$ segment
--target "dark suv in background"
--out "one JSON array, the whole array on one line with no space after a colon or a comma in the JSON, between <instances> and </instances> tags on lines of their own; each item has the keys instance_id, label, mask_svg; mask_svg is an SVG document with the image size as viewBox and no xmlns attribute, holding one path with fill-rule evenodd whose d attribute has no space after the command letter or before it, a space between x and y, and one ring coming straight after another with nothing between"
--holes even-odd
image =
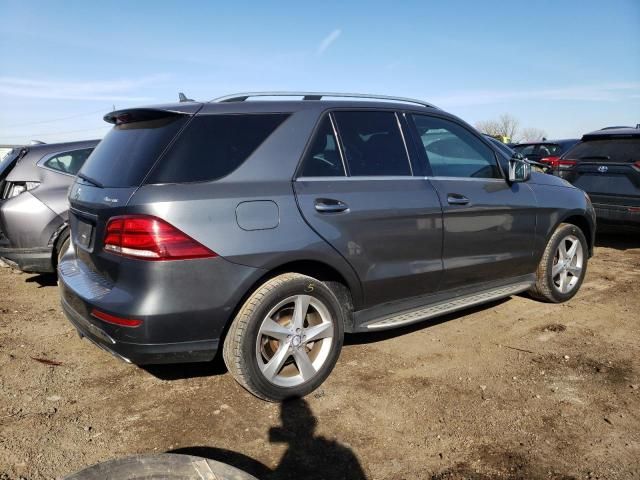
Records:
<instances>
[{"instance_id":1,"label":"dark suv in background","mask_svg":"<svg viewBox=\"0 0 640 480\"><path fill-rule=\"evenodd\" d=\"M569 167L560 160L562 155L579 141L579 139L563 139L561 140L547 140L536 142L519 143L511 146L515 151L530 160L548 165L554 171L560 171Z\"/></svg>"},{"instance_id":2,"label":"dark suv in background","mask_svg":"<svg viewBox=\"0 0 640 480\"><path fill-rule=\"evenodd\" d=\"M219 348L232 375L253 394L272 401L307 394L323 382L338 358L345 332L368 332L404 326L443 314L526 291L537 298L555 303L568 300L579 291L593 247L595 220L589 197L560 178L532 172L522 156L510 157L465 122L437 108L418 100L360 95L307 93L294 100L272 99L296 94L237 94L206 103L188 102L110 112L104 119L114 125L80 171L69 193L72 246L58 266L63 310L82 335L121 358L138 364L212 360Z\"/></svg>"},{"instance_id":3,"label":"dark suv in background","mask_svg":"<svg viewBox=\"0 0 640 480\"><path fill-rule=\"evenodd\" d=\"M561 175L576 186L588 193L594 205L599 222L618 225L640 227L640 128L622 127L624 128L608 128L585 134L580 142L564 154L560 161L569 167Z\"/></svg>"},{"instance_id":4,"label":"dark suv in background","mask_svg":"<svg viewBox=\"0 0 640 480\"><path fill-rule=\"evenodd\" d=\"M15 149L5 157L6 163L2 172L0 195L0 258L10 265L27 272L54 272L60 255L69 245L68 212L68 190L76 174L97 144L97 140L87 141L31 145Z\"/></svg>"}]
</instances>

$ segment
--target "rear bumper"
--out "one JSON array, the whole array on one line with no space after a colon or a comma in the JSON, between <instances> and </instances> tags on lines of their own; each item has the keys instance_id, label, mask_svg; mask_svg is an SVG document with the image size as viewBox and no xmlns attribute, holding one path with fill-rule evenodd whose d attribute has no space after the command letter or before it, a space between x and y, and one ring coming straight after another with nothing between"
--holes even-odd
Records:
<instances>
[{"instance_id":1,"label":"rear bumper","mask_svg":"<svg viewBox=\"0 0 640 480\"><path fill-rule=\"evenodd\" d=\"M48 273L55 272L52 261L53 253L51 247L35 248L22 248L0 247L0 258L12 267L16 268L25 272L44 273Z\"/></svg>"},{"instance_id":2,"label":"rear bumper","mask_svg":"<svg viewBox=\"0 0 640 480\"><path fill-rule=\"evenodd\" d=\"M598 203L593 204L595 210L597 219L599 223L607 223L621 225L640 226L640 212L639 207L632 207Z\"/></svg>"},{"instance_id":3,"label":"rear bumper","mask_svg":"<svg viewBox=\"0 0 640 480\"><path fill-rule=\"evenodd\" d=\"M63 296L61 302L64 313L77 330L80 336L89 340L96 345L124 361L138 365L153 364L195 362L212 360L215 356L219 345L219 340L213 340L173 343L149 344L130 343L116 340L107 333L99 326L83 316L72 307Z\"/></svg>"},{"instance_id":4,"label":"rear bumper","mask_svg":"<svg viewBox=\"0 0 640 480\"><path fill-rule=\"evenodd\" d=\"M97 272L76 258L70 250L57 267L62 305L65 314L81 335L102 348L125 360L138 365L208 361L214 358L226 326L232 319L246 289L263 274L261 270L234 264L221 258L168 262L145 262L126 260L127 268L122 267L116 278L109 278ZM116 317L137 319L143 322L137 327L120 326L92 316L93 309Z\"/></svg>"}]
</instances>

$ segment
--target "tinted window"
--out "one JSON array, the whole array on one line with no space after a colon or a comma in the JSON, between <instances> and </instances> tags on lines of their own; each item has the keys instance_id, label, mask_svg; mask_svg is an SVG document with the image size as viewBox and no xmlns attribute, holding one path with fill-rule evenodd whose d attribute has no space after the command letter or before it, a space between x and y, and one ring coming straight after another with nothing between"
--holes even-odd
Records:
<instances>
[{"instance_id":1,"label":"tinted window","mask_svg":"<svg viewBox=\"0 0 640 480\"><path fill-rule=\"evenodd\" d=\"M453 122L438 118L420 115L413 115L413 119L419 134L434 176L455 177L490 178L503 178L497 165L494 153L490 148L469 131Z\"/></svg>"},{"instance_id":2,"label":"tinted window","mask_svg":"<svg viewBox=\"0 0 640 480\"><path fill-rule=\"evenodd\" d=\"M287 118L288 114L253 114L249 115L197 115L172 146L166 155L154 170L148 183L174 183L208 181L220 178L230 173L243 163L278 126Z\"/></svg>"},{"instance_id":3,"label":"tinted window","mask_svg":"<svg viewBox=\"0 0 640 480\"><path fill-rule=\"evenodd\" d=\"M535 145L517 145L513 147L515 151L521 154L526 157L527 156L533 154L533 153L535 149Z\"/></svg>"},{"instance_id":4,"label":"tinted window","mask_svg":"<svg viewBox=\"0 0 640 480\"><path fill-rule=\"evenodd\" d=\"M161 153L189 118L181 115L172 115L155 119L122 124L114 126L94 150L82 168L81 173L107 187L127 187L138 186L142 181Z\"/></svg>"},{"instance_id":5,"label":"tinted window","mask_svg":"<svg viewBox=\"0 0 640 480\"><path fill-rule=\"evenodd\" d=\"M395 114L391 112L336 112L335 117L349 170L351 176L395 176L412 175L405 147Z\"/></svg>"},{"instance_id":6,"label":"tinted window","mask_svg":"<svg viewBox=\"0 0 640 480\"><path fill-rule=\"evenodd\" d=\"M634 162L640 160L640 138L620 138L616 139L590 140L579 143L565 153L564 158L591 160L602 162L621 162L619 163Z\"/></svg>"},{"instance_id":7,"label":"tinted window","mask_svg":"<svg viewBox=\"0 0 640 480\"><path fill-rule=\"evenodd\" d=\"M93 148L86 149L76 150L58 154L51 157L44 162L43 166L55 170L72 175L76 175L87 159L93 150Z\"/></svg>"},{"instance_id":8,"label":"tinted window","mask_svg":"<svg viewBox=\"0 0 640 480\"><path fill-rule=\"evenodd\" d=\"M300 176L305 176L309 177L316 176L344 176L345 174L333 129L330 121L329 116L325 116L320 125L316 133L313 141L303 161Z\"/></svg>"}]
</instances>

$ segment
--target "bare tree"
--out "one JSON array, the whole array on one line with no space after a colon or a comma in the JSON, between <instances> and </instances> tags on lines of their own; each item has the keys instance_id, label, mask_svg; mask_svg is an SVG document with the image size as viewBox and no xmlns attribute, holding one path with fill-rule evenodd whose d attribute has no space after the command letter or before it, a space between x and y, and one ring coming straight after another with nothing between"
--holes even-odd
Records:
<instances>
[{"instance_id":1,"label":"bare tree","mask_svg":"<svg viewBox=\"0 0 640 480\"><path fill-rule=\"evenodd\" d=\"M510 114L506 113L500 116L498 120L499 131L501 132L498 134L512 139L515 139L519 132L519 120Z\"/></svg>"},{"instance_id":2,"label":"bare tree","mask_svg":"<svg viewBox=\"0 0 640 480\"><path fill-rule=\"evenodd\" d=\"M540 141L548 135L545 130L533 127L529 127L523 129L520 135L519 141L523 142L531 142Z\"/></svg>"},{"instance_id":3,"label":"bare tree","mask_svg":"<svg viewBox=\"0 0 640 480\"><path fill-rule=\"evenodd\" d=\"M495 136L499 135L499 126L497 121L493 120L484 120L482 121L478 121L475 125L476 129L483 133L488 135Z\"/></svg>"},{"instance_id":4,"label":"bare tree","mask_svg":"<svg viewBox=\"0 0 640 480\"><path fill-rule=\"evenodd\" d=\"M483 133L493 136L500 136L507 137L513 140L518 135L519 129L519 121L513 116L507 113L500 116L497 120L490 120L480 121L476 123L476 128Z\"/></svg>"}]
</instances>

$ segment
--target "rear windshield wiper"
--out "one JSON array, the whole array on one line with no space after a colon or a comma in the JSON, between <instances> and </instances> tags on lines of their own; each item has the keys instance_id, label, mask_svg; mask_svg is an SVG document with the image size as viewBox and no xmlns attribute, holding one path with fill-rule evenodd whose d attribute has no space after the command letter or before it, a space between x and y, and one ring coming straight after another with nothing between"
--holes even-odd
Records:
<instances>
[{"instance_id":1,"label":"rear windshield wiper","mask_svg":"<svg viewBox=\"0 0 640 480\"><path fill-rule=\"evenodd\" d=\"M82 173L78 173L77 176L82 179L100 188L104 188L104 185L100 182Z\"/></svg>"}]
</instances>

